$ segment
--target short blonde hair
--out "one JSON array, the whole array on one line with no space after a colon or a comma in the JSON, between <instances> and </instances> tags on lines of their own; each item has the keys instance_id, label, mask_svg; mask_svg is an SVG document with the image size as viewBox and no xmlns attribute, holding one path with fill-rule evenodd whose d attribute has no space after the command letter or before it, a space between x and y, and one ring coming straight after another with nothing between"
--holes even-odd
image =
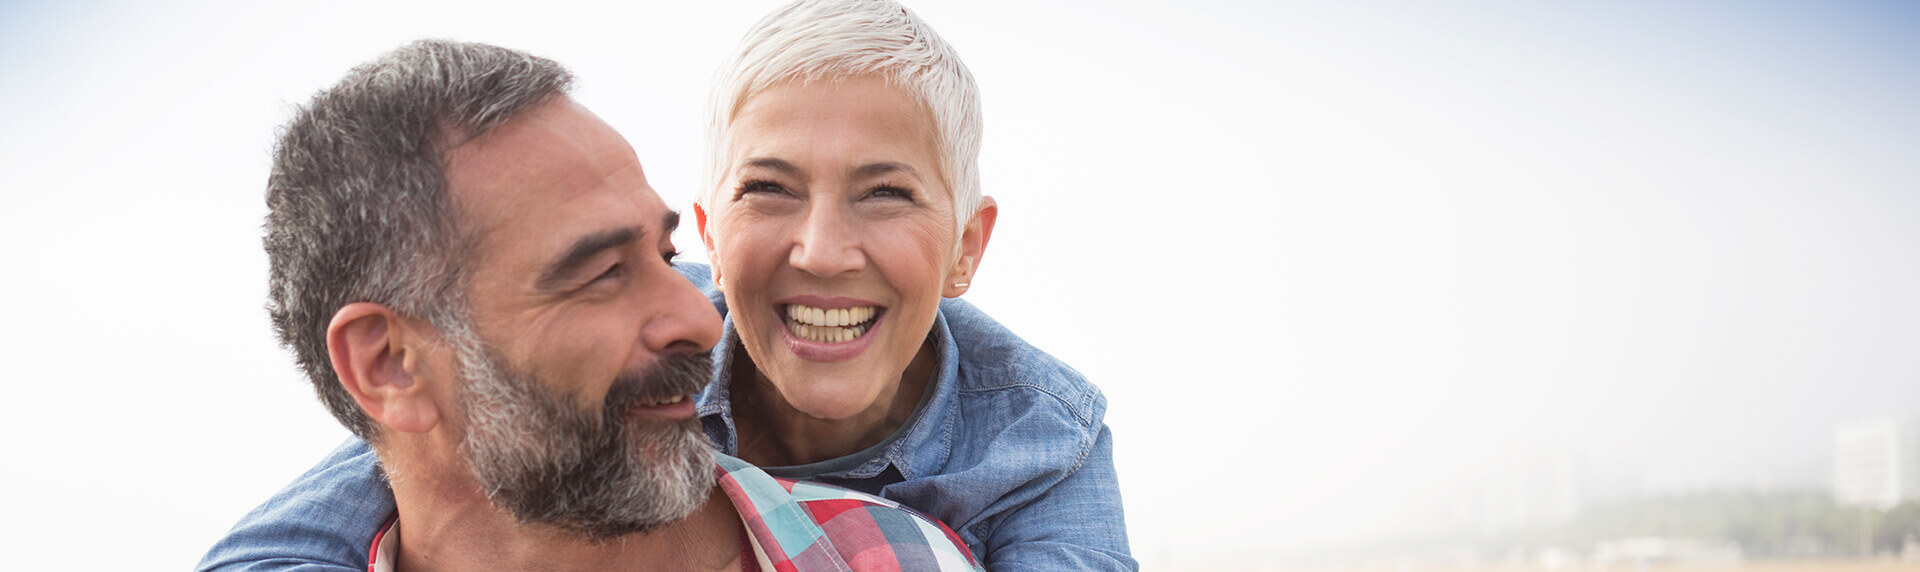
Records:
<instances>
[{"instance_id":1,"label":"short blonde hair","mask_svg":"<svg viewBox=\"0 0 1920 572\"><path fill-rule=\"evenodd\" d=\"M742 104L752 95L781 83L824 81L871 75L878 75L920 102L930 112L935 126L943 177L954 198L956 232L971 219L981 200L978 163L982 126L978 88L972 76L953 49L933 29L904 6L890 0L799 0L770 14L750 29L715 77L710 98L704 190L698 196L703 207L711 208L727 173L728 130Z\"/></svg>"}]
</instances>

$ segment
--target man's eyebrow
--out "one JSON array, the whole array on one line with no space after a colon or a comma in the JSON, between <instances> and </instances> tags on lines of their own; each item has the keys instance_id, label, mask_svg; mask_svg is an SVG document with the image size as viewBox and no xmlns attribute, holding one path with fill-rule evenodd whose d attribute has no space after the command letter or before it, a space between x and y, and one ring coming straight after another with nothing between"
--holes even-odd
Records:
<instances>
[{"instance_id":1,"label":"man's eyebrow","mask_svg":"<svg viewBox=\"0 0 1920 572\"><path fill-rule=\"evenodd\" d=\"M662 215L662 239L666 241L678 229L681 219L681 214L677 211L669 210Z\"/></svg>"},{"instance_id":2,"label":"man's eyebrow","mask_svg":"<svg viewBox=\"0 0 1920 572\"><path fill-rule=\"evenodd\" d=\"M536 287L543 290L552 289L560 282L579 271L580 267L600 253L621 247L632 242L645 232L643 228L635 227L607 230L593 233L576 240L563 256L549 266L536 283Z\"/></svg>"}]
</instances>

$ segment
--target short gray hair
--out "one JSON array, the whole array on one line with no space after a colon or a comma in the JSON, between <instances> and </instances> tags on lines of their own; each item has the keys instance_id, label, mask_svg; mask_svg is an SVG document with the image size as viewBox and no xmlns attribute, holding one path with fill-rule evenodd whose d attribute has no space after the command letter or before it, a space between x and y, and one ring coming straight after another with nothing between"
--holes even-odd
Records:
<instances>
[{"instance_id":1,"label":"short gray hair","mask_svg":"<svg viewBox=\"0 0 1920 572\"><path fill-rule=\"evenodd\" d=\"M978 86L955 50L913 12L892 0L799 0L770 14L750 29L715 77L709 103L705 184L699 196L701 204L711 209L729 168L727 131L743 103L753 95L781 83L831 80L866 75L881 76L927 108L934 122L944 178L955 200L955 231L970 220L981 201L978 160L983 125Z\"/></svg>"},{"instance_id":2,"label":"short gray hair","mask_svg":"<svg viewBox=\"0 0 1920 572\"><path fill-rule=\"evenodd\" d=\"M464 259L472 246L447 191L445 151L506 122L520 111L566 93L573 79L569 71L552 60L485 44L422 39L353 69L337 85L316 95L279 134L266 193L268 208L264 242L270 265L268 310L276 333L314 385L322 402L352 433L372 442L377 427L340 383L329 358L326 330L339 308L354 302L379 303L447 330L466 323Z\"/></svg>"}]
</instances>

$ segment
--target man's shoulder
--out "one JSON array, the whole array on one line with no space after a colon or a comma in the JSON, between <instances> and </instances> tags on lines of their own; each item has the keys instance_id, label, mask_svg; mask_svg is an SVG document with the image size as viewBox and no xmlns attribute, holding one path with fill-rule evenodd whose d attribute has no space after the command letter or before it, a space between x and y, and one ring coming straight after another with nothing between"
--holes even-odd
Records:
<instances>
[{"instance_id":1,"label":"man's shoulder","mask_svg":"<svg viewBox=\"0 0 1920 572\"><path fill-rule=\"evenodd\" d=\"M732 501L758 547L775 563L787 562L802 570L980 570L979 565L962 540L941 522L890 500L830 485L772 477L751 464L729 456L719 455L719 484Z\"/></svg>"},{"instance_id":2,"label":"man's shoulder","mask_svg":"<svg viewBox=\"0 0 1920 572\"><path fill-rule=\"evenodd\" d=\"M1082 430L1093 430L1103 423L1106 401L1101 391L1080 372L1063 361L1032 345L977 307L961 299L945 299L940 307L958 354L958 377L956 391L965 399L971 397L999 401L1010 399L1026 402L1029 407L1064 409ZM995 403L993 407L1005 407L1009 404Z\"/></svg>"}]
</instances>

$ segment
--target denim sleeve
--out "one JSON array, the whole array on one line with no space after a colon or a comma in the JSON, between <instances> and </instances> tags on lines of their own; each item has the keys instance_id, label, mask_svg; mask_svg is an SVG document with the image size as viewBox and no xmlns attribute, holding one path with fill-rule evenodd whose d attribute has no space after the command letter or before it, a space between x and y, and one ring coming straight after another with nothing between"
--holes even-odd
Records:
<instances>
[{"instance_id":1,"label":"denim sleeve","mask_svg":"<svg viewBox=\"0 0 1920 572\"><path fill-rule=\"evenodd\" d=\"M1082 465L1028 505L1004 517L986 544L992 548L986 565L993 572L1072 570L1138 570L1138 563L1131 557L1123 512L1112 455L1111 431L1103 424Z\"/></svg>"},{"instance_id":2,"label":"denim sleeve","mask_svg":"<svg viewBox=\"0 0 1920 572\"><path fill-rule=\"evenodd\" d=\"M279 571L284 572L365 571L373 537L396 510L392 492L380 472L374 452L362 440L351 438L295 481L243 517L204 557L195 570L230 572Z\"/></svg>"}]
</instances>

